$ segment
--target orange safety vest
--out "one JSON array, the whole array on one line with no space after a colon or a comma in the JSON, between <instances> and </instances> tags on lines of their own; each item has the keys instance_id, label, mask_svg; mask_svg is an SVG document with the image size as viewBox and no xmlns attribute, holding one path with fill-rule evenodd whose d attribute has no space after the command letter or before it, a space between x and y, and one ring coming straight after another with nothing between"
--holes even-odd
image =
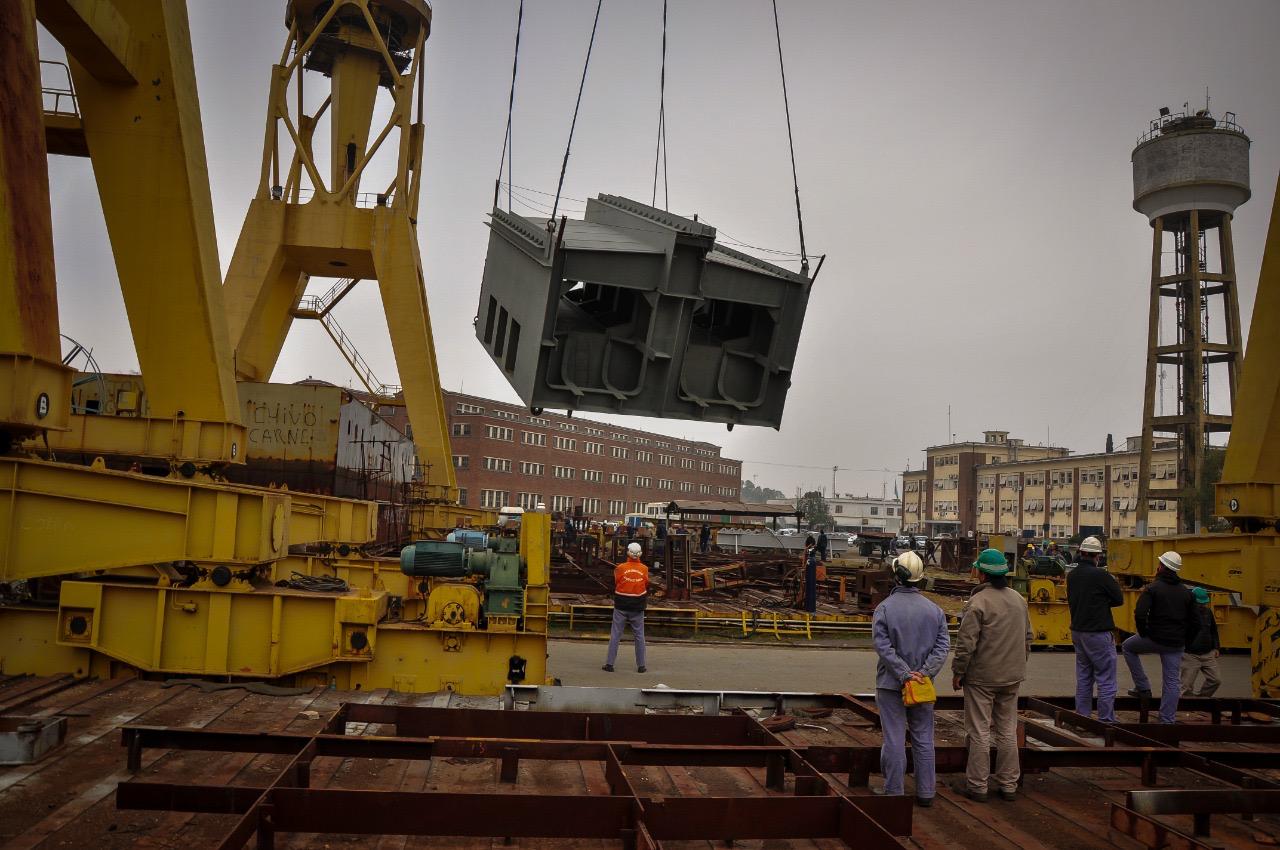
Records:
<instances>
[{"instance_id":1,"label":"orange safety vest","mask_svg":"<svg viewBox=\"0 0 1280 850\"><path fill-rule=\"evenodd\" d=\"M646 594L649 576L648 566L637 560L629 560L615 567L615 593L622 596L641 597Z\"/></svg>"}]
</instances>

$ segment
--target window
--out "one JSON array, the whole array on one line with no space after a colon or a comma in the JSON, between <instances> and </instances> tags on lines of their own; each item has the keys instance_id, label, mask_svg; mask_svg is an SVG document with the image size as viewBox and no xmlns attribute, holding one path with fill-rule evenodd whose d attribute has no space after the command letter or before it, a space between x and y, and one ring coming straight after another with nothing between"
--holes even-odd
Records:
<instances>
[{"instance_id":1,"label":"window","mask_svg":"<svg viewBox=\"0 0 1280 850\"><path fill-rule=\"evenodd\" d=\"M695 466L695 460L687 458L683 458L681 461L681 469L692 470Z\"/></svg>"},{"instance_id":2,"label":"window","mask_svg":"<svg viewBox=\"0 0 1280 850\"><path fill-rule=\"evenodd\" d=\"M508 501L508 491L486 490L481 490L481 507L488 508L500 508L506 506Z\"/></svg>"},{"instance_id":3,"label":"window","mask_svg":"<svg viewBox=\"0 0 1280 850\"><path fill-rule=\"evenodd\" d=\"M627 459L629 455L629 449L622 447L615 446L610 448L612 457L622 459Z\"/></svg>"},{"instance_id":4,"label":"window","mask_svg":"<svg viewBox=\"0 0 1280 850\"><path fill-rule=\"evenodd\" d=\"M584 453L595 455L603 455L603 444L596 442L584 442L583 447Z\"/></svg>"},{"instance_id":5,"label":"window","mask_svg":"<svg viewBox=\"0 0 1280 850\"><path fill-rule=\"evenodd\" d=\"M575 471L573 467L557 466L553 466L553 477L560 479L573 479L575 476Z\"/></svg>"},{"instance_id":6,"label":"window","mask_svg":"<svg viewBox=\"0 0 1280 850\"><path fill-rule=\"evenodd\" d=\"M506 459L493 457L484 457L484 469L488 471L510 473L512 468L512 463L510 459Z\"/></svg>"},{"instance_id":7,"label":"window","mask_svg":"<svg viewBox=\"0 0 1280 850\"><path fill-rule=\"evenodd\" d=\"M670 479L659 479L657 483L657 488L664 490L671 490L674 486L674 482Z\"/></svg>"},{"instance_id":8,"label":"window","mask_svg":"<svg viewBox=\"0 0 1280 850\"><path fill-rule=\"evenodd\" d=\"M536 510L537 506L543 502L542 495L535 493L517 493L517 504L525 510Z\"/></svg>"},{"instance_id":9,"label":"window","mask_svg":"<svg viewBox=\"0 0 1280 850\"><path fill-rule=\"evenodd\" d=\"M513 441L514 437L514 432L512 428L508 427L489 425L486 428L488 438L496 440L507 441Z\"/></svg>"},{"instance_id":10,"label":"window","mask_svg":"<svg viewBox=\"0 0 1280 850\"><path fill-rule=\"evenodd\" d=\"M544 464L525 461L520 461L520 470L521 474L533 476L541 476L545 474L545 468Z\"/></svg>"},{"instance_id":11,"label":"window","mask_svg":"<svg viewBox=\"0 0 1280 850\"><path fill-rule=\"evenodd\" d=\"M453 464L456 469L469 469L469 456L465 455L453 455Z\"/></svg>"},{"instance_id":12,"label":"window","mask_svg":"<svg viewBox=\"0 0 1280 850\"><path fill-rule=\"evenodd\" d=\"M517 421L522 417L519 413L498 409L492 410L491 417L512 421Z\"/></svg>"},{"instance_id":13,"label":"window","mask_svg":"<svg viewBox=\"0 0 1280 850\"><path fill-rule=\"evenodd\" d=\"M634 483L636 487L648 488L652 486L652 478L645 476L635 476Z\"/></svg>"},{"instance_id":14,"label":"window","mask_svg":"<svg viewBox=\"0 0 1280 850\"><path fill-rule=\"evenodd\" d=\"M713 489L711 485L701 484L699 487L699 491L701 494L708 495L712 493Z\"/></svg>"},{"instance_id":15,"label":"window","mask_svg":"<svg viewBox=\"0 0 1280 850\"><path fill-rule=\"evenodd\" d=\"M565 512L571 509L572 497L559 495L552 496L552 510L556 512Z\"/></svg>"},{"instance_id":16,"label":"window","mask_svg":"<svg viewBox=\"0 0 1280 850\"><path fill-rule=\"evenodd\" d=\"M483 415L485 412L485 408L477 405L459 402L456 406L455 413L459 415Z\"/></svg>"},{"instance_id":17,"label":"window","mask_svg":"<svg viewBox=\"0 0 1280 850\"><path fill-rule=\"evenodd\" d=\"M610 483L616 485L621 485L625 486L628 482L628 477L626 474L616 473L610 473Z\"/></svg>"},{"instance_id":18,"label":"window","mask_svg":"<svg viewBox=\"0 0 1280 850\"><path fill-rule=\"evenodd\" d=\"M584 514L591 515L598 514L600 509L600 499L596 498L582 498L582 507Z\"/></svg>"},{"instance_id":19,"label":"window","mask_svg":"<svg viewBox=\"0 0 1280 850\"><path fill-rule=\"evenodd\" d=\"M546 434L538 432L525 431L522 435L522 441L525 445L540 446L544 447L547 445Z\"/></svg>"},{"instance_id":20,"label":"window","mask_svg":"<svg viewBox=\"0 0 1280 850\"><path fill-rule=\"evenodd\" d=\"M659 464L665 466L674 466L674 457L670 455L659 454Z\"/></svg>"},{"instance_id":21,"label":"window","mask_svg":"<svg viewBox=\"0 0 1280 850\"><path fill-rule=\"evenodd\" d=\"M603 437L605 432L601 429L590 427L584 427L583 432L586 436L595 437Z\"/></svg>"},{"instance_id":22,"label":"window","mask_svg":"<svg viewBox=\"0 0 1280 850\"><path fill-rule=\"evenodd\" d=\"M471 436L471 423L456 423L451 426L451 435L457 437Z\"/></svg>"},{"instance_id":23,"label":"window","mask_svg":"<svg viewBox=\"0 0 1280 850\"><path fill-rule=\"evenodd\" d=\"M633 503L633 513L644 513L644 504L638 501Z\"/></svg>"},{"instance_id":24,"label":"window","mask_svg":"<svg viewBox=\"0 0 1280 850\"><path fill-rule=\"evenodd\" d=\"M554 441L554 448L567 451L576 451L576 439L557 436Z\"/></svg>"},{"instance_id":25,"label":"window","mask_svg":"<svg viewBox=\"0 0 1280 850\"><path fill-rule=\"evenodd\" d=\"M870 516L879 516L879 508L876 506L870 506Z\"/></svg>"},{"instance_id":26,"label":"window","mask_svg":"<svg viewBox=\"0 0 1280 850\"><path fill-rule=\"evenodd\" d=\"M612 516L624 515L626 504L624 500L610 500L608 504L608 513Z\"/></svg>"},{"instance_id":27,"label":"window","mask_svg":"<svg viewBox=\"0 0 1280 850\"><path fill-rule=\"evenodd\" d=\"M565 422L556 424L558 429L564 431L574 433L578 431L576 424Z\"/></svg>"},{"instance_id":28,"label":"window","mask_svg":"<svg viewBox=\"0 0 1280 850\"><path fill-rule=\"evenodd\" d=\"M584 481L598 483L603 480L603 473L597 470L582 469L582 477Z\"/></svg>"},{"instance_id":29,"label":"window","mask_svg":"<svg viewBox=\"0 0 1280 850\"><path fill-rule=\"evenodd\" d=\"M552 424L548 419L531 416L527 420L529 425L537 426L546 428L550 428Z\"/></svg>"},{"instance_id":30,"label":"window","mask_svg":"<svg viewBox=\"0 0 1280 850\"><path fill-rule=\"evenodd\" d=\"M690 482L680 482L680 488L681 492L692 492L694 489L694 484Z\"/></svg>"},{"instance_id":31,"label":"window","mask_svg":"<svg viewBox=\"0 0 1280 850\"><path fill-rule=\"evenodd\" d=\"M458 488L458 496L459 504L463 506L467 506L467 501L468 493L466 488Z\"/></svg>"}]
</instances>

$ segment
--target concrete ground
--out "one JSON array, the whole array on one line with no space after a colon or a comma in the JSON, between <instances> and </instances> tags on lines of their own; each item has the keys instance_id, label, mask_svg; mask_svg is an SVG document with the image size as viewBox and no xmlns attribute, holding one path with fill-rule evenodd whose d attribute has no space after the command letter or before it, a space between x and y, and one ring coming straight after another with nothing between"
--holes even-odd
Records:
<instances>
[{"instance_id":1,"label":"concrete ground","mask_svg":"<svg viewBox=\"0 0 1280 850\"><path fill-rule=\"evenodd\" d=\"M601 670L607 647L605 641L556 639L550 640L548 670L566 686L652 687L659 684L684 689L844 692L870 692L874 687L876 656L870 649L828 649L691 643L686 641L650 642L647 647L647 674L635 673L634 650L628 635L620 650L614 674ZM1037 651L1032 654L1022 693L1048 696L1074 694L1074 653L1063 651ZM1250 696L1250 659L1246 653L1221 656L1220 673L1223 683L1216 696L1241 697ZM1133 685L1122 657L1117 657L1120 695ZM1160 674L1158 658L1148 656L1145 667L1158 692ZM951 693L949 661L937 683L941 693Z\"/></svg>"}]
</instances>

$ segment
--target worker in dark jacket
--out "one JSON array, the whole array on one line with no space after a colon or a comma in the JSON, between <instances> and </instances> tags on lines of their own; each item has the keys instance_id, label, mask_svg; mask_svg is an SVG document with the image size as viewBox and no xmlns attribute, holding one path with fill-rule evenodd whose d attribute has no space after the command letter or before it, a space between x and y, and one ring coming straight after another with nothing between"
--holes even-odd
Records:
<instances>
[{"instance_id":1,"label":"worker in dark jacket","mask_svg":"<svg viewBox=\"0 0 1280 850\"><path fill-rule=\"evenodd\" d=\"M1197 631L1196 601L1188 587L1180 581L1181 557L1177 552L1167 551L1160 556L1155 580L1145 587L1135 606L1135 623L1138 633L1122 643L1122 650L1134 682L1130 695L1149 698L1153 694L1140 657L1143 653L1160 655L1162 670L1162 686L1160 706L1160 723L1171 724L1176 722L1177 705L1181 689L1180 671L1184 647Z\"/></svg>"},{"instance_id":2,"label":"worker in dark jacket","mask_svg":"<svg viewBox=\"0 0 1280 850\"><path fill-rule=\"evenodd\" d=\"M1196 611L1198 626L1196 636L1189 641L1184 651L1181 668L1181 680L1182 694L1188 696L1211 697L1219 688L1221 681L1218 670L1218 660L1220 653L1219 633L1210 602L1210 595L1203 587L1196 587L1191 591L1196 602ZM1204 681L1199 693L1194 690L1198 674L1203 674Z\"/></svg>"},{"instance_id":3,"label":"worker in dark jacket","mask_svg":"<svg viewBox=\"0 0 1280 850\"><path fill-rule=\"evenodd\" d=\"M1123 594L1116 579L1097 565L1103 547L1097 537L1091 536L1082 540L1074 569L1068 572L1066 582L1071 621L1071 632L1076 661L1076 688L1075 711L1090 717L1095 683L1097 689L1098 719L1104 722L1115 722L1114 702L1117 691L1116 668L1117 664L1112 609L1123 604Z\"/></svg>"},{"instance_id":4,"label":"worker in dark jacket","mask_svg":"<svg viewBox=\"0 0 1280 850\"><path fill-rule=\"evenodd\" d=\"M824 526L818 526L818 536L816 542L816 547L819 555L823 562L829 559L829 541Z\"/></svg>"}]
</instances>

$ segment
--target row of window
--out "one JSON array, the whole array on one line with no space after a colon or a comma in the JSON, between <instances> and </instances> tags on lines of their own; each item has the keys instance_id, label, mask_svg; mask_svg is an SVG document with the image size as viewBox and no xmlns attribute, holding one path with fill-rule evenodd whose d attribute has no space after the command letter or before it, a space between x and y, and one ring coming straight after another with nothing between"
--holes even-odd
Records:
<instances>
[{"instance_id":1,"label":"row of window","mask_svg":"<svg viewBox=\"0 0 1280 850\"><path fill-rule=\"evenodd\" d=\"M1078 507L1078 511L1105 511L1106 499L1098 497L1081 499L1078 503L1071 499L1054 499L1049 501L1049 507L1051 512L1070 512ZM1119 497L1110 499L1112 510L1119 511L1136 510L1139 500L1135 497ZM1175 500L1159 499L1148 499L1149 510L1160 511L1177 509ZM1045 501L1042 499L1026 500L1022 509L1028 513L1038 513L1044 509ZM1017 499L1001 500L1001 512L1017 513ZM988 513L994 510L994 500L978 501L977 506L979 513ZM908 507L908 512L914 512L914 507Z\"/></svg>"},{"instance_id":2,"label":"row of window","mask_svg":"<svg viewBox=\"0 0 1280 850\"><path fill-rule=\"evenodd\" d=\"M629 476L624 473L609 473L610 485L650 488L654 487L654 479L649 476ZM513 470L513 462L509 459L485 456L483 460L483 470L510 474ZM518 467L520 474L528 476L541 476L546 474L546 466L540 462L520 461ZM729 497L737 497L738 488L704 484L699 486L700 492ZM552 465L552 477L564 480L576 480L579 470L573 467ZM581 469L581 480L592 483L600 483L604 480L602 470ZM470 469L470 455L453 455L454 467L461 470ZM671 479L658 479L657 488L663 490L674 490L675 482ZM680 489L686 492L692 492L694 485L688 482L681 482Z\"/></svg>"},{"instance_id":3,"label":"row of window","mask_svg":"<svg viewBox=\"0 0 1280 850\"><path fill-rule=\"evenodd\" d=\"M606 433L603 429L585 425L580 428L577 424L566 422L554 423L548 419L495 408L489 415L495 418L509 421L524 422L530 425L547 428L553 428L570 433L581 433L589 437L605 438ZM618 432L611 432L607 435L614 441L630 443L641 446L653 446L671 451L701 455L707 457L716 457L717 453L713 450L692 446L677 444L642 436ZM486 414L486 408L472 403L458 402L455 406L455 415L475 415L482 416ZM501 352L494 352L500 357Z\"/></svg>"},{"instance_id":4,"label":"row of window","mask_svg":"<svg viewBox=\"0 0 1280 850\"><path fill-rule=\"evenodd\" d=\"M691 470L700 465L701 472L716 472L722 475L738 476L741 468L737 465L703 461L699 463L690 458L680 458L681 469ZM514 443L514 428L504 426L488 425L485 433L489 439ZM521 438L522 444L540 447L547 447L547 435L539 432L523 431ZM553 438L552 445L555 449L565 451L577 451L577 439L558 435ZM453 423L450 434L455 437L467 437L473 434L471 423ZM604 455L604 444L585 440L582 445L583 453L600 456ZM615 459L631 460L631 449L614 445L610 450L610 456ZM635 462L651 463L655 460L651 451L635 451ZM675 465L675 456L658 454L658 465L671 467Z\"/></svg>"}]
</instances>

